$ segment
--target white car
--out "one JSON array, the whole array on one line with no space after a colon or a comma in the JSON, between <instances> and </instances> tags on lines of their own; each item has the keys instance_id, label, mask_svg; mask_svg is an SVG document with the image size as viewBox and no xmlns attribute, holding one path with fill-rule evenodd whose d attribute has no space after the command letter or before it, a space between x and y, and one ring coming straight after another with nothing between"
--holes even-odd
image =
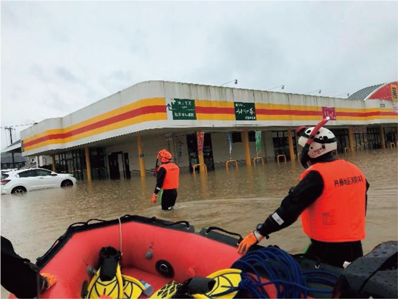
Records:
<instances>
[{"instance_id":1,"label":"white car","mask_svg":"<svg viewBox=\"0 0 398 299\"><path fill-rule=\"evenodd\" d=\"M1 194L19 194L24 193L28 191L51 188L62 187L67 187L76 185L77 180L70 174L60 174L50 171L46 169L36 168L27 169L7 172L1 174Z\"/></svg>"}]
</instances>

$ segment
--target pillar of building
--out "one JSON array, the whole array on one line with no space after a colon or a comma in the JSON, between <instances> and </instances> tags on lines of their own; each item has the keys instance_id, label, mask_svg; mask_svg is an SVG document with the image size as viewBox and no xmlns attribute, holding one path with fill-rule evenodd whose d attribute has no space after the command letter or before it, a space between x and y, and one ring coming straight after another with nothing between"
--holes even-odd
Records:
<instances>
[{"instance_id":1,"label":"pillar of building","mask_svg":"<svg viewBox=\"0 0 398 299\"><path fill-rule=\"evenodd\" d=\"M140 173L141 177L145 177L145 160L143 152L142 143L142 136L137 136L138 155L139 159L139 163Z\"/></svg>"},{"instance_id":2,"label":"pillar of building","mask_svg":"<svg viewBox=\"0 0 398 299\"><path fill-rule=\"evenodd\" d=\"M380 126L380 135L381 149L385 149L386 148L385 144L385 140L384 127L382 126Z\"/></svg>"},{"instance_id":3,"label":"pillar of building","mask_svg":"<svg viewBox=\"0 0 398 299\"><path fill-rule=\"evenodd\" d=\"M199 166L200 172L201 173L205 173L204 160L203 150L198 154L199 164L202 164Z\"/></svg>"},{"instance_id":4,"label":"pillar of building","mask_svg":"<svg viewBox=\"0 0 398 299\"><path fill-rule=\"evenodd\" d=\"M85 148L85 157L86 163L87 177L87 181L90 182L92 181L91 170L90 155L89 151L89 147L87 145Z\"/></svg>"},{"instance_id":5,"label":"pillar of building","mask_svg":"<svg viewBox=\"0 0 398 299\"><path fill-rule=\"evenodd\" d=\"M248 130L244 130L242 133L242 137L244 148L245 158L247 167L250 167L251 165L251 157L250 152L249 139L249 135Z\"/></svg>"},{"instance_id":6,"label":"pillar of building","mask_svg":"<svg viewBox=\"0 0 398 299\"><path fill-rule=\"evenodd\" d=\"M52 161L52 171L55 172L56 172L56 164L55 155L51 155Z\"/></svg>"},{"instance_id":7,"label":"pillar of building","mask_svg":"<svg viewBox=\"0 0 398 299\"><path fill-rule=\"evenodd\" d=\"M349 145L350 151L353 155L354 151L354 142L353 129L354 128L350 127L348 129L349 141Z\"/></svg>"},{"instance_id":8,"label":"pillar of building","mask_svg":"<svg viewBox=\"0 0 398 299\"><path fill-rule=\"evenodd\" d=\"M295 161L294 144L293 146L292 130L290 126L287 131L288 139L289 149L290 157L291 161Z\"/></svg>"},{"instance_id":9,"label":"pillar of building","mask_svg":"<svg viewBox=\"0 0 398 299\"><path fill-rule=\"evenodd\" d=\"M198 136L199 136L201 132L196 132L197 141L198 145L198 161L200 173L202 174L206 172L204 158L203 151L204 143L204 139L205 137L203 133L203 140L200 141L203 142L200 152L199 149L199 140Z\"/></svg>"}]
</instances>

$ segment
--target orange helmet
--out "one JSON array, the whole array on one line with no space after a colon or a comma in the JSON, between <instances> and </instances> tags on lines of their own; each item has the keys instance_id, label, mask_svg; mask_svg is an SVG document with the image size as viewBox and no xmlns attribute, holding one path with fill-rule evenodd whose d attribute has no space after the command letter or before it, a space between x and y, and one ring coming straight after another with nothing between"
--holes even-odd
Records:
<instances>
[{"instance_id":1,"label":"orange helmet","mask_svg":"<svg viewBox=\"0 0 398 299\"><path fill-rule=\"evenodd\" d=\"M165 149L164 149L160 151L159 151L157 155L157 159L161 158L160 159L160 160L162 163L166 163L170 161L172 158L172 156L170 152Z\"/></svg>"}]
</instances>

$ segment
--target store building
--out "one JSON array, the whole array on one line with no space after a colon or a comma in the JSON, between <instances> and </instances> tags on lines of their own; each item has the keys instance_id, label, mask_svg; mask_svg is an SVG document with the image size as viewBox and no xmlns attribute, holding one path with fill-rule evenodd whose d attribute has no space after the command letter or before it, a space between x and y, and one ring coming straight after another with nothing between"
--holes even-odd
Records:
<instances>
[{"instance_id":1,"label":"store building","mask_svg":"<svg viewBox=\"0 0 398 299\"><path fill-rule=\"evenodd\" d=\"M219 166L224 166L227 160L240 160L250 166L254 157L261 157L270 162L275 161L279 155L283 155L289 160L297 159L297 146L294 129L299 126L317 124L322 118L328 116L332 119L326 125L334 131L339 141L338 151L343 152L367 149L383 148L397 144L398 103L397 92L398 81L366 88L345 99L243 89L159 81L150 81L137 84L64 117L48 119L34 125L21 132L23 156L42 155L51 155L55 171L72 173L79 179L127 179L136 174L143 176L155 166L156 154L161 148L167 148L172 152L175 162L183 169L191 170L195 164L206 164L209 171ZM205 132L203 139L199 138L200 147L203 151L198 151L198 132Z\"/></svg>"}]
</instances>

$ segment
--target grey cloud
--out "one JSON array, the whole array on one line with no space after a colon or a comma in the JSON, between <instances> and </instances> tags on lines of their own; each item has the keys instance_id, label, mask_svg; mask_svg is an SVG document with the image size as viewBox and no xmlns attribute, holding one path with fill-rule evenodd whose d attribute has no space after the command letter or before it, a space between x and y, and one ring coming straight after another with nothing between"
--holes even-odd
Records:
<instances>
[{"instance_id":1,"label":"grey cloud","mask_svg":"<svg viewBox=\"0 0 398 299\"><path fill-rule=\"evenodd\" d=\"M81 80L76 77L71 71L64 67L57 67L55 70L56 75L60 78L66 81L73 83L81 83Z\"/></svg>"},{"instance_id":2,"label":"grey cloud","mask_svg":"<svg viewBox=\"0 0 398 299\"><path fill-rule=\"evenodd\" d=\"M32 76L43 82L45 82L47 83L51 81L50 77L48 76L47 75L41 66L37 64L32 64L29 69Z\"/></svg>"},{"instance_id":3,"label":"grey cloud","mask_svg":"<svg viewBox=\"0 0 398 299\"><path fill-rule=\"evenodd\" d=\"M100 77L100 83L101 85L106 87L108 91L112 93L125 88L131 85L133 85L132 78L132 72L130 71L116 70L109 74L110 75Z\"/></svg>"},{"instance_id":4,"label":"grey cloud","mask_svg":"<svg viewBox=\"0 0 398 299\"><path fill-rule=\"evenodd\" d=\"M70 102L63 99L61 97L58 93L52 92L50 92L46 99L43 100L43 104L47 106L45 107L51 108L62 113L62 114L69 110L73 109L73 107L71 107Z\"/></svg>"}]
</instances>

